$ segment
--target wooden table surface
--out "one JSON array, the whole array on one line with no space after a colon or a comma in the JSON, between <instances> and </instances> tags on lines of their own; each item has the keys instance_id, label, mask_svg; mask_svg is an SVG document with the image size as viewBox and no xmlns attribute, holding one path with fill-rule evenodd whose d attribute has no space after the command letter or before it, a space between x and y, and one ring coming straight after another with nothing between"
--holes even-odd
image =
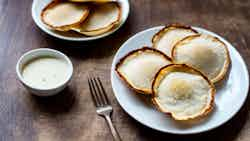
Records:
<instances>
[{"instance_id":1,"label":"wooden table surface","mask_svg":"<svg viewBox=\"0 0 250 141\"><path fill-rule=\"evenodd\" d=\"M86 79L87 73L91 71L96 73L103 79L106 89L114 107L113 120L124 141L160 141L167 140L171 141L180 140L195 140L242 141L248 141L250 137L250 102L249 98L239 113L231 120L224 125L214 130L201 134L185 136L179 136L158 132L148 128L135 121L124 112L117 102L112 92L110 78L110 69L112 60L116 52L123 43L130 37L136 33L145 29L155 26L178 22L190 25L204 27L221 35L231 42L241 54L250 69L250 0L131 0L131 13L125 25L117 32L107 38L88 43L84 42L78 43L62 41L54 38L44 33L36 26L31 17L31 8L32 0L1 0L0 3L0 141L111 141L112 137L104 120L95 114L95 109L90 98ZM17 61L22 54L32 49L45 48L45 47L60 50L69 56L73 62L75 70L73 80L65 91L61 94L53 97L43 98L33 96L18 82L15 70L15 66Z\"/></svg>"}]
</instances>

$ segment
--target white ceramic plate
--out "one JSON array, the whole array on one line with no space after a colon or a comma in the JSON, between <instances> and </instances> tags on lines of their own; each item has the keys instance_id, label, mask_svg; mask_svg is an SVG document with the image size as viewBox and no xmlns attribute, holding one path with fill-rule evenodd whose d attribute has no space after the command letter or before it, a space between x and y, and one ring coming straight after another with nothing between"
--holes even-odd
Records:
<instances>
[{"instance_id":1,"label":"white ceramic plate","mask_svg":"<svg viewBox=\"0 0 250 141\"><path fill-rule=\"evenodd\" d=\"M112 87L115 95L119 103L126 112L132 117L136 120L145 125L153 129L164 132L176 134L193 134L207 131L215 128L223 124L229 120L239 111L247 97L249 84L249 79L247 67L242 58L236 49L227 41L218 35L214 33L201 28L193 28L202 33L206 33L217 37L220 39L228 46L231 58L231 69L229 70L228 77L224 82L223 86L217 86L217 92L215 98L215 107L212 113L207 117L203 120L191 123L182 123L175 121L167 115L160 112L143 96L136 94L130 89L125 84L118 76L115 71L115 66L119 59L129 52L133 50L137 49L143 46L151 46L151 39L154 34L164 27L163 26L155 27L141 32L132 37L127 41L121 47L116 54L113 61L111 71L111 77Z\"/></svg>"},{"instance_id":2,"label":"white ceramic plate","mask_svg":"<svg viewBox=\"0 0 250 141\"><path fill-rule=\"evenodd\" d=\"M32 17L35 22L39 28L50 35L60 39L72 41L87 41L99 39L107 36L113 33L121 27L125 22L126 21L129 14L129 1L127 0L118 0L120 5L121 5L122 11L121 21L119 25L111 31L104 34L92 37L88 37L72 31L68 32L64 32L56 31L49 29L41 20L40 15L42 10L46 5L52 1L53 0L33 0L32 9Z\"/></svg>"}]
</instances>

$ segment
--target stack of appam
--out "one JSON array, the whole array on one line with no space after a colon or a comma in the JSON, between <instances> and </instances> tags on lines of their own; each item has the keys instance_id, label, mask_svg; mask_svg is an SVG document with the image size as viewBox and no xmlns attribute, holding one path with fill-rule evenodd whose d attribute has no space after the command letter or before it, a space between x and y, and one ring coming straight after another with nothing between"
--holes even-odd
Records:
<instances>
[{"instance_id":1,"label":"stack of appam","mask_svg":"<svg viewBox=\"0 0 250 141\"><path fill-rule=\"evenodd\" d=\"M149 96L152 100L152 103L162 112L169 114L174 119L180 121L186 121L198 118L203 117L212 111L214 104L214 97L216 90L214 84L225 78L225 76L229 68L230 60L229 52L226 45L217 38L210 35L200 33L188 26L177 24L173 24L165 27L153 36L152 41L154 47L145 47L132 51L119 60L116 66L116 71L119 76L127 85L138 93Z\"/></svg>"},{"instance_id":2,"label":"stack of appam","mask_svg":"<svg viewBox=\"0 0 250 141\"><path fill-rule=\"evenodd\" d=\"M106 33L110 31L120 24L121 16L121 8L119 4L115 2L108 0L71 0L67 1L63 0L55 0L50 3L42 10L41 17L43 23L47 25L50 29L65 32L70 31L74 31L78 33L82 34L86 36L97 36Z\"/></svg>"}]
</instances>

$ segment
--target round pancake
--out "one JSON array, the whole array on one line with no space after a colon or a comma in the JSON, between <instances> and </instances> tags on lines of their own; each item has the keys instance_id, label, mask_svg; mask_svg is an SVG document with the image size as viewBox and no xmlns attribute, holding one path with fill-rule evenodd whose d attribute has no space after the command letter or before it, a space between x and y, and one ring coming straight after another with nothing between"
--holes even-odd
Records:
<instances>
[{"instance_id":1,"label":"round pancake","mask_svg":"<svg viewBox=\"0 0 250 141\"><path fill-rule=\"evenodd\" d=\"M177 42L188 36L197 34L197 31L188 26L181 25L177 24L173 24L165 27L153 36L152 41L154 49L155 48L161 51L167 55L167 56L171 57L171 55L172 49Z\"/></svg>"},{"instance_id":2,"label":"round pancake","mask_svg":"<svg viewBox=\"0 0 250 141\"><path fill-rule=\"evenodd\" d=\"M214 85L209 81L207 77L197 70L184 64L172 64L162 68L156 75L153 84L153 102L161 112L168 113L176 120L188 120L203 116L208 114L212 110L213 106L214 99L215 89Z\"/></svg>"},{"instance_id":3,"label":"round pancake","mask_svg":"<svg viewBox=\"0 0 250 141\"><path fill-rule=\"evenodd\" d=\"M175 63L184 63L189 65L197 69L206 75L213 83L217 82L222 79L223 79L228 69L230 63L230 59L228 50L225 44L217 38L209 35L199 34L201 35L197 35L189 36L182 40L177 43L172 51L172 57Z\"/></svg>"},{"instance_id":4,"label":"round pancake","mask_svg":"<svg viewBox=\"0 0 250 141\"><path fill-rule=\"evenodd\" d=\"M107 32L111 30L120 23L121 13L121 8L119 5L119 4L112 2L108 3L102 4L95 4L91 9L91 11L86 21L85 21L78 26L73 28L72 30L76 31L83 34L87 36L96 36Z\"/></svg>"},{"instance_id":5,"label":"round pancake","mask_svg":"<svg viewBox=\"0 0 250 141\"><path fill-rule=\"evenodd\" d=\"M84 21L87 17L89 13L89 8L87 5L83 4L69 2L65 2L53 1L47 5L43 10L41 14L41 18L43 22L44 23L51 28L55 30L63 31L67 31L71 29L73 27L79 24Z\"/></svg>"},{"instance_id":6,"label":"round pancake","mask_svg":"<svg viewBox=\"0 0 250 141\"><path fill-rule=\"evenodd\" d=\"M121 78L133 89L137 92L144 94L152 94L152 88L151 90L153 80L155 75L161 67L172 63L171 59L159 51L155 49L146 47L139 49L133 51L129 53L120 60L116 66L116 71Z\"/></svg>"}]
</instances>

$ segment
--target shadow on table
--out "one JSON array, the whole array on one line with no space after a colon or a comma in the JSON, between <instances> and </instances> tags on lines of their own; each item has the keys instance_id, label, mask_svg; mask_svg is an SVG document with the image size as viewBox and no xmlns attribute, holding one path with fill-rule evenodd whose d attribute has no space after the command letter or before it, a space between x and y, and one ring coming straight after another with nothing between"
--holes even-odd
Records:
<instances>
[{"instance_id":1,"label":"shadow on table","mask_svg":"<svg viewBox=\"0 0 250 141\"><path fill-rule=\"evenodd\" d=\"M182 141L185 139L185 141L189 141L190 140L195 141L204 140L208 140L208 141L216 139L218 141L231 141L235 140L243 127L247 121L250 102L249 103L250 98L248 97L245 104L244 105L240 111L230 120L225 124L213 130L203 133L191 135L176 135L159 132L144 126L134 120L131 120L131 124L135 125L138 131L137 133L140 138L145 141L156 141L161 140Z\"/></svg>"},{"instance_id":2,"label":"shadow on table","mask_svg":"<svg viewBox=\"0 0 250 141\"><path fill-rule=\"evenodd\" d=\"M58 94L54 96L45 97L41 97L32 95L32 99L34 100L35 105L40 112L41 112L53 115L57 115L69 112L73 107L75 103L76 99L76 97L75 95L69 87L68 87L63 90L63 91Z\"/></svg>"}]
</instances>

